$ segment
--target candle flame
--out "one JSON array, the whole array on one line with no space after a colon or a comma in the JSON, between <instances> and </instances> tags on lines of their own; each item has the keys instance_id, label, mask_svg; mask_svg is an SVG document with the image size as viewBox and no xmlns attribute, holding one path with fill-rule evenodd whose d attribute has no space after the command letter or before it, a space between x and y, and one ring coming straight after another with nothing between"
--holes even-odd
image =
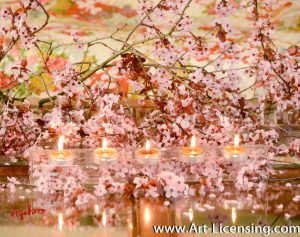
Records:
<instances>
[{"instance_id":1,"label":"candle flame","mask_svg":"<svg viewBox=\"0 0 300 237\"><path fill-rule=\"evenodd\" d=\"M196 137L193 135L191 139L191 148L195 148L196 144Z\"/></svg>"},{"instance_id":2,"label":"candle flame","mask_svg":"<svg viewBox=\"0 0 300 237\"><path fill-rule=\"evenodd\" d=\"M192 222L194 215L193 210L191 207L189 210L189 214L188 212L190 222Z\"/></svg>"},{"instance_id":3,"label":"candle flame","mask_svg":"<svg viewBox=\"0 0 300 237\"><path fill-rule=\"evenodd\" d=\"M150 141L148 139L146 142L146 151L148 152L150 150L151 144L150 146Z\"/></svg>"},{"instance_id":4,"label":"candle flame","mask_svg":"<svg viewBox=\"0 0 300 237\"><path fill-rule=\"evenodd\" d=\"M62 231L64 221L63 218L63 214L60 212L58 215L58 226L60 231Z\"/></svg>"},{"instance_id":5,"label":"candle flame","mask_svg":"<svg viewBox=\"0 0 300 237\"><path fill-rule=\"evenodd\" d=\"M145 207L144 220L147 225L150 221L151 217L151 216L149 208L147 207L146 209Z\"/></svg>"},{"instance_id":6,"label":"candle flame","mask_svg":"<svg viewBox=\"0 0 300 237\"><path fill-rule=\"evenodd\" d=\"M103 211L102 216L102 223L104 227L106 226L107 222L107 216L105 211Z\"/></svg>"},{"instance_id":7,"label":"candle flame","mask_svg":"<svg viewBox=\"0 0 300 237\"><path fill-rule=\"evenodd\" d=\"M234 207L233 206L231 215L232 219L232 223L235 224L237 216L236 212L236 208Z\"/></svg>"},{"instance_id":8,"label":"candle flame","mask_svg":"<svg viewBox=\"0 0 300 237\"><path fill-rule=\"evenodd\" d=\"M239 135L235 135L234 140L234 147L238 147L240 142L240 140Z\"/></svg>"},{"instance_id":9,"label":"candle flame","mask_svg":"<svg viewBox=\"0 0 300 237\"><path fill-rule=\"evenodd\" d=\"M58 140L58 151L61 153L63 153L64 143L64 136L60 136Z\"/></svg>"},{"instance_id":10,"label":"candle flame","mask_svg":"<svg viewBox=\"0 0 300 237\"><path fill-rule=\"evenodd\" d=\"M104 137L102 142L102 146L104 150L108 148L107 147L108 142L106 137Z\"/></svg>"}]
</instances>

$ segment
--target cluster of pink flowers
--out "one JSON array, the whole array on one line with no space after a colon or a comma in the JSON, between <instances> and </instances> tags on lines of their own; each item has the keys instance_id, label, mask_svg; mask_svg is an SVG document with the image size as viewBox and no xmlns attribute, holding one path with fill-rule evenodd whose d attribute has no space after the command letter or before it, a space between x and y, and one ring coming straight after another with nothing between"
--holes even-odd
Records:
<instances>
[{"instance_id":1,"label":"cluster of pink flowers","mask_svg":"<svg viewBox=\"0 0 300 237\"><path fill-rule=\"evenodd\" d=\"M269 12L272 8L269 1L258 1L246 0L239 4L224 0L217 1L214 10L217 15L215 20L209 24L211 31L204 35L192 32L192 18L188 13L191 1L187 0L161 1L141 0L137 10L138 22L126 39L119 39L115 34L103 38L121 43L121 49L115 49L100 38L89 42L82 42L78 34L72 33L74 43L84 46L88 54L91 46L98 43L112 51L112 55L101 63L79 62L72 64L68 59L63 60L63 69L50 66L52 53L64 46L37 40L36 33L39 29L27 25L27 11L43 7L39 1L21 1L23 11L14 11L9 7L1 10L1 35L6 35L0 50L0 62L19 39L27 47L37 50L42 56L42 72L53 77L55 88L50 94L44 82L47 98L40 101L39 106L43 107L44 103L51 103L53 108L33 111L27 101L21 106L15 106L14 102L20 98L0 90L0 98L3 106L0 118L0 153L22 152L37 143L43 144L56 140L58 135L65 135L67 143L73 146L96 147L100 145L102 136L108 137L111 147L134 147L139 145L144 138L148 138L159 147L181 146L188 143L192 134L197 136L199 144L213 144L218 145L231 143L233 135L239 133L243 143L264 144L273 152L299 154L299 139L295 139L289 144L277 148L282 130L266 126L262 122L265 109L275 107L274 113L285 113L300 110L299 57L299 46L293 45L286 50L276 48L271 38L274 30ZM204 194L208 191L223 192L225 188L224 181L227 176L235 180L235 187L240 190L263 189L265 184L259 181L266 179L270 172L266 167L266 159L261 158L261 154L252 154L246 167L233 167L217 153L197 164L191 166L179 162L173 157L157 166L149 167L136 165L127 152L119 163L111 167L97 170L100 178L95 187L94 195L98 197L114 194L128 194L137 197L141 196L175 198L196 193ZM60 170L50 166L49 170L35 169L32 176L37 177L37 190L44 193L52 193L56 190L63 190L66 203L72 201L79 205L88 203L94 197L84 191L81 184L85 182L86 173L79 169L70 169ZM227 21L226 16L241 6L249 12L249 18L253 20L251 31L238 40L233 39L238 32ZM28 69L27 61L23 60L11 66L13 77L20 85L27 88L32 77L40 75L39 71ZM136 117L136 110L131 108L127 100L130 93L138 96L138 103L142 105L148 102L154 105L151 111L144 111L140 117ZM76 1L81 8L97 13L101 7L94 7L107 1ZM263 88L257 99L258 103L253 103L243 94L254 88ZM196 191L185 183L186 176L192 176L200 180L200 188ZM131 35L141 29L145 32L143 40L133 41ZM241 89L241 84L246 78L254 84L245 89ZM120 77L129 84L129 91L121 86ZM144 53L138 46L145 43L150 54ZM43 48L37 45L47 44L47 50L42 52ZM15 181L11 180L10 190L14 190ZM100 75L104 74L99 81L92 81ZM166 26L161 28L162 19Z\"/></svg>"},{"instance_id":2,"label":"cluster of pink flowers","mask_svg":"<svg viewBox=\"0 0 300 237\"><path fill-rule=\"evenodd\" d=\"M87 194L83 187L87 184L94 185L93 195L98 198L118 195L131 196L135 198L144 197L156 198L161 197L171 201L181 197L199 194L204 196L209 193L223 193L226 191L225 187L229 180L235 184L236 190L245 191L259 190L263 191L265 186L265 181L269 176L271 171L268 167L268 163L269 157L262 157L261 150L251 150L246 160L242 162L226 159L219 155L217 151L209 151L198 163L192 164L186 163L179 159L178 151L169 149L163 151L163 157L158 164L152 165L140 165L132 156L132 149L122 149L119 154L118 161L99 166L89 162L91 157L85 155L77 159L85 159L84 163L77 166L70 166L62 167L54 163L50 163L47 151L38 148L31 151L35 158L32 162L31 167L31 179L33 184L36 185L36 191L46 194L54 193L57 191L63 191L64 195L64 199L66 203L77 202L78 205L87 203L93 197ZM187 183L192 182L190 181L199 183L195 186ZM78 194L80 197L78 201Z\"/></svg>"},{"instance_id":3,"label":"cluster of pink flowers","mask_svg":"<svg viewBox=\"0 0 300 237\"><path fill-rule=\"evenodd\" d=\"M165 198L168 206L173 200L186 196L199 195L208 199L203 208L210 210L216 209L211 200L222 201L221 196L227 197L228 180L236 192L247 193L245 198L253 212L264 209L263 205L254 201L250 192L255 192L259 198L266 190L266 181L273 172L268 164L275 154L300 156L300 138L289 139L287 144L280 144L281 135L286 135L285 131L265 122L265 110L272 109L277 116L291 115L287 126L299 126L299 120L293 111L299 111L300 105L299 57L300 53L297 43L287 49L277 48L271 37L276 29L271 18L271 12L280 4L271 4L269 0L243 0L239 2L224 0L217 0L211 9L216 19L204 26L210 30L205 34L193 31L193 27L202 29L189 13L191 4L198 4L202 1L178 0L139 0L137 24L125 39L116 34L84 42L76 31L71 33L73 43L77 48L86 50L86 56L82 62L71 62L71 58L57 56L65 46L54 41L49 42L37 34L46 24L40 28L29 25L28 15L30 11L43 11L48 16L38 0L22 0L18 11L6 6L0 11L0 66L5 65L0 75L11 75L11 88L0 84L0 100L1 104L0 121L0 154L22 153L31 158L30 177L36 186L34 190L57 201L58 193L62 194L62 200L71 216L78 209L83 210L101 197L119 196ZM196 164L183 163L174 149L155 166L140 165L133 157L131 148L140 146L146 137L159 148L189 145L191 135L196 135L199 146L212 145L217 146L232 143L233 134L240 134L241 142L249 144L263 144L264 150L255 149L244 162L232 162L215 151L211 151ZM50 163L44 150L35 146L52 144L59 135L64 135L66 144L76 147L100 147L103 136L108 138L110 147L125 148L120 151L117 162L101 166L92 164L64 167ZM49 77L47 83L42 77L45 98L38 102L41 108L34 109L28 102L17 105L19 88L30 92L31 82L41 75ZM6 60L7 56L16 52L19 40L24 47L37 52L41 66L34 68L28 58ZM229 23L228 16L240 10L246 11L251 29L249 33L241 32ZM104 10L107 0L74 1L80 9L96 14ZM91 47L97 44L101 45L112 52L110 56L100 61L89 56L93 54ZM21 182L13 177L8 177L8 183L0 186L0 191L7 189L14 194ZM287 184L286 188L290 188L293 197L290 205L298 205L300 198L294 184ZM132 108L128 101L130 94L137 96L138 105ZM221 223L225 218L219 215L211 215L210 219ZM85 184L92 184L93 192L87 192ZM52 79L54 89L49 92L47 85ZM140 110L139 106L148 104L154 107ZM282 213L283 205L277 205L277 213ZM250 98L246 93L261 90ZM133 37L136 32L143 32L143 37ZM241 89L245 79L249 87ZM288 218L298 213L284 213ZM243 37L235 39L239 32ZM44 107L45 102L52 108ZM267 150L274 152L267 155ZM268 200L277 197L269 196ZM198 185L190 184L190 180Z\"/></svg>"},{"instance_id":4,"label":"cluster of pink flowers","mask_svg":"<svg viewBox=\"0 0 300 237\"><path fill-rule=\"evenodd\" d=\"M28 102L24 102L23 104L17 107L11 108L4 106L0 115L0 125L1 123L0 134L1 139L0 146L0 152L8 154L11 153L22 152L34 145L41 132L41 129L33 113L30 108L30 104Z\"/></svg>"},{"instance_id":5,"label":"cluster of pink flowers","mask_svg":"<svg viewBox=\"0 0 300 237\"><path fill-rule=\"evenodd\" d=\"M297 139L292 139L292 140L288 145L282 144L281 145L277 147L277 153L283 155L288 154L297 156L300 152L300 139L296 138Z\"/></svg>"},{"instance_id":6,"label":"cluster of pink flowers","mask_svg":"<svg viewBox=\"0 0 300 237\"><path fill-rule=\"evenodd\" d=\"M16 185L18 185L21 183L16 179L18 178L12 177L7 177L8 181L7 187L9 190L9 191L13 193L16 192L17 188L16 189Z\"/></svg>"},{"instance_id":7,"label":"cluster of pink flowers","mask_svg":"<svg viewBox=\"0 0 300 237\"><path fill-rule=\"evenodd\" d=\"M13 78L16 78L20 83L25 82L29 83L29 72L30 72L28 68L27 67L27 62L26 60L22 60L21 62L16 65L14 65L11 69L12 74L13 72Z\"/></svg>"},{"instance_id":8,"label":"cluster of pink flowers","mask_svg":"<svg viewBox=\"0 0 300 237\"><path fill-rule=\"evenodd\" d=\"M19 39L24 47L28 49L32 47L36 40L35 34L38 28L36 27L32 27L27 24L27 16L26 12L30 10L38 7L38 1L34 0L28 0L24 1L20 1L23 7L23 11L15 11L11 9L13 8L7 7L1 9L0 14L1 23L0 24L0 34L4 35L12 40L10 43ZM11 47L8 43L7 47ZM1 50L0 55L1 57Z\"/></svg>"},{"instance_id":9,"label":"cluster of pink flowers","mask_svg":"<svg viewBox=\"0 0 300 237\"><path fill-rule=\"evenodd\" d=\"M189 187L185 182L185 178L182 176L177 176L173 173L169 171L168 171L158 174L157 180L158 184L157 184L159 192L162 192L166 198L177 198L181 196L185 196L192 195L194 194L194 190L189 188Z\"/></svg>"},{"instance_id":10,"label":"cluster of pink flowers","mask_svg":"<svg viewBox=\"0 0 300 237\"><path fill-rule=\"evenodd\" d=\"M81 189L81 185L86 181L86 175L82 169L72 167L65 169L58 167L53 166L49 166L43 166L35 167L32 171L31 178L35 180L32 182L36 184L36 191L40 192L44 194L52 194L59 190L64 190L64 196L67 200L72 198L77 191Z\"/></svg>"},{"instance_id":11,"label":"cluster of pink flowers","mask_svg":"<svg viewBox=\"0 0 300 237\"><path fill-rule=\"evenodd\" d=\"M57 85L59 90L67 95L67 96L72 97L78 94L81 90L80 85L79 87L80 81L79 83L80 78L79 77L80 73L78 73L72 65L66 65L66 66L65 70L55 73L55 81Z\"/></svg>"},{"instance_id":12,"label":"cluster of pink flowers","mask_svg":"<svg viewBox=\"0 0 300 237\"><path fill-rule=\"evenodd\" d=\"M118 194L122 193L124 189L124 184L116 182L109 176L105 177L103 177L99 178L99 181L95 188L94 194L98 197L102 197L107 195Z\"/></svg>"},{"instance_id":13,"label":"cluster of pink flowers","mask_svg":"<svg viewBox=\"0 0 300 237\"><path fill-rule=\"evenodd\" d=\"M227 16L233 12L234 8L230 2L231 1L225 0L217 0L216 4L215 9L218 14L222 16Z\"/></svg>"},{"instance_id":14,"label":"cluster of pink flowers","mask_svg":"<svg viewBox=\"0 0 300 237\"><path fill-rule=\"evenodd\" d=\"M113 55L102 66L87 62L73 64L65 58L63 70L50 66L51 55L45 55L63 46L59 45L44 53L42 60L44 69L54 78L55 89L53 94L48 92L47 102L52 102L53 108L39 114L40 118L36 119L41 130L40 138L44 139L55 138L63 133L71 145L98 146L103 136L108 136L112 145L121 147L134 146L144 137L149 137L160 146L185 145L192 134L196 135L201 143L223 144L232 141L233 133L239 133L245 143L267 144L274 151L282 132L275 128L268 128L262 122L265 109L275 104L278 114L299 109L299 50L297 45L291 46L288 50L278 49L272 45L271 37L274 30L269 12L275 8L267 1L242 1L240 4L225 0L216 1L214 9L216 14L215 20L208 24L212 31L204 36L192 32L192 17L188 14L193 1L186 0L166 1L158 1L142 0L137 10L139 17L137 25L124 41L121 50L113 50ZM8 8L3 8L1 15L3 19L3 32L12 34L13 41L25 38L30 41L35 42L31 37L35 37L35 31L26 22L27 11L43 8L40 2L28 0L21 2L25 14L16 12ZM254 23L250 34L237 41L232 39L239 32L231 27L226 16L239 8L246 9ZM143 114L141 118L137 118L127 103L127 91L122 88L116 78L127 78L131 93L139 95L138 103L142 105L149 101L153 103L154 107L151 112ZM35 70L28 69L27 60L12 66L13 76L19 83L29 83L32 75L39 75ZM132 42L131 35L139 29L143 29L145 38L141 43L149 43L150 56L137 48L138 42ZM105 48L112 49L109 44L102 42L100 38L89 42L81 42L80 35L73 31L72 36L75 44L84 46L87 51L90 46L101 42ZM265 90L258 96L256 104L250 103L244 93L259 86ZM83 1L76 3L96 8L107 1ZM243 90L239 87L245 76L253 81L253 85ZM100 81L90 83L90 78L99 76L101 69L103 74ZM112 35L111 41L123 41ZM15 100L8 95L4 102ZM164 19L165 27L160 25L160 19ZM41 46L45 41L38 41ZM41 47L35 45L40 52ZM1 136L7 136L3 131ZM208 40L209 36L215 40ZM43 99L39 106L43 106ZM26 33L19 34L27 29ZM237 68L242 63L243 67Z\"/></svg>"}]
</instances>

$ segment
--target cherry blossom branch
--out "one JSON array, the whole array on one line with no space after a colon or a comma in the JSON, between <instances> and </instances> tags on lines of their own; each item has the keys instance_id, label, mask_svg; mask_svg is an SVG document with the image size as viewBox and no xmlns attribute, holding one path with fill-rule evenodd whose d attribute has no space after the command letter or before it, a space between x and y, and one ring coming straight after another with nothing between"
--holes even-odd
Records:
<instances>
[{"instance_id":1,"label":"cherry blossom branch","mask_svg":"<svg viewBox=\"0 0 300 237\"><path fill-rule=\"evenodd\" d=\"M165 2L167 0L160 0L158 4L157 4L149 11L148 12L135 26L128 35L123 44L123 49L126 46L130 38L134 33L143 23L156 8L161 5L161 3Z\"/></svg>"},{"instance_id":2,"label":"cherry blossom branch","mask_svg":"<svg viewBox=\"0 0 300 237\"><path fill-rule=\"evenodd\" d=\"M265 58L270 64L274 72L278 77L278 78L282 80L286 86L290 94L290 90L289 85L285 79L277 72L273 65L272 61L269 59L268 54L266 51L266 50L263 37L266 37L262 32L260 28L259 33L260 34L259 36L261 44L261 46L263 50L265 57ZM259 19L258 2L257 0L254 0L255 10L254 12L255 16L255 20L257 23Z\"/></svg>"},{"instance_id":3,"label":"cherry blossom branch","mask_svg":"<svg viewBox=\"0 0 300 237\"><path fill-rule=\"evenodd\" d=\"M44 7L38 0L34 0L37 4L42 10L46 17L46 19L42 26L41 26L30 34L34 35L44 29L47 24L48 24L49 20L50 17L48 13ZM10 44L9 45L5 51L0 54L0 63L3 60L8 53L19 40L20 38L19 34L17 37L17 38L11 40ZM13 14L15 13L10 12ZM10 10L12 11L11 8ZM26 10L28 10L27 8Z\"/></svg>"},{"instance_id":4,"label":"cherry blossom branch","mask_svg":"<svg viewBox=\"0 0 300 237\"><path fill-rule=\"evenodd\" d=\"M188 7L189 7L192 1L193 0L189 0L186 4L181 12L181 13L179 18L174 25L167 35L170 35L171 36L174 31L175 31L177 26L182 20Z\"/></svg>"}]
</instances>

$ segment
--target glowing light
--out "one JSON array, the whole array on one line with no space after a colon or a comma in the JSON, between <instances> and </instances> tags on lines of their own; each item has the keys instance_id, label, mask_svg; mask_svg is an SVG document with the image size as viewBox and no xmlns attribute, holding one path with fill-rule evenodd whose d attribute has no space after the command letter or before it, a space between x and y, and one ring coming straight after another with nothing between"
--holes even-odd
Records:
<instances>
[{"instance_id":1,"label":"glowing light","mask_svg":"<svg viewBox=\"0 0 300 237\"><path fill-rule=\"evenodd\" d=\"M196 137L193 135L191 139L191 148L195 148L196 144Z\"/></svg>"},{"instance_id":2,"label":"glowing light","mask_svg":"<svg viewBox=\"0 0 300 237\"><path fill-rule=\"evenodd\" d=\"M102 147L105 151L107 148L107 146L108 142L106 137L104 138L103 139L102 143Z\"/></svg>"},{"instance_id":3,"label":"glowing light","mask_svg":"<svg viewBox=\"0 0 300 237\"><path fill-rule=\"evenodd\" d=\"M60 136L58 140L58 151L61 153L63 153L64 145L64 136Z\"/></svg>"},{"instance_id":4,"label":"glowing light","mask_svg":"<svg viewBox=\"0 0 300 237\"><path fill-rule=\"evenodd\" d=\"M233 207L232 210L231 215L232 219L232 223L235 224L237 216L236 212L236 208Z\"/></svg>"},{"instance_id":5,"label":"glowing light","mask_svg":"<svg viewBox=\"0 0 300 237\"><path fill-rule=\"evenodd\" d=\"M149 152L150 150L151 144L150 146L150 141L148 139L146 142L146 151Z\"/></svg>"},{"instance_id":6,"label":"glowing light","mask_svg":"<svg viewBox=\"0 0 300 237\"><path fill-rule=\"evenodd\" d=\"M189 217L189 219L192 223L194 215L193 210L194 209L190 208L188 213Z\"/></svg>"},{"instance_id":7,"label":"glowing light","mask_svg":"<svg viewBox=\"0 0 300 237\"><path fill-rule=\"evenodd\" d=\"M103 212L102 215L102 222L103 226L106 226L107 222L107 217L106 212Z\"/></svg>"},{"instance_id":8,"label":"glowing light","mask_svg":"<svg viewBox=\"0 0 300 237\"><path fill-rule=\"evenodd\" d=\"M145 208L144 216L144 220L147 225L150 221L151 217L151 216L149 208Z\"/></svg>"},{"instance_id":9,"label":"glowing light","mask_svg":"<svg viewBox=\"0 0 300 237\"><path fill-rule=\"evenodd\" d=\"M238 147L240 142L240 140L239 135L235 135L234 140L234 147Z\"/></svg>"},{"instance_id":10,"label":"glowing light","mask_svg":"<svg viewBox=\"0 0 300 237\"><path fill-rule=\"evenodd\" d=\"M94 213L97 215L101 214L100 213L99 206L100 205L96 204L94 206Z\"/></svg>"},{"instance_id":11,"label":"glowing light","mask_svg":"<svg viewBox=\"0 0 300 237\"><path fill-rule=\"evenodd\" d=\"M60 213L58 215L58 225L59 231L62 231L64 220L63 219L63 215L64 214Z\"/></svg>"},{"instance_id":12,"label":"glowing light","mask_svg":"<svg viewBox=\"0 0 300 237\"><path fill-rule=\"evenodd\" d=\"M131 231L133 228L133 226L130 220L128 219L127 218L128 227Z\"/></svg>"}]
</instances>

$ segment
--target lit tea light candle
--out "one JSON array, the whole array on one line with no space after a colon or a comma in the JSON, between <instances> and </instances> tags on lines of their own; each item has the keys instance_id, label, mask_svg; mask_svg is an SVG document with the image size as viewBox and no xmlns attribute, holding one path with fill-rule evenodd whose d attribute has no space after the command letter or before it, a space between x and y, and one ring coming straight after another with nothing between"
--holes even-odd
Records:
<instances>
[{"instance_id":1,"label":"lit tea light candle","mask_svg":"<svg viewBox=\"0 0 300 237\"><path fill-rule=\"evenodd\" d=\"M225 147L224 152L224 156L227 158L244 158L246 154L246 149L245 147L240 145L239 143L240 143L239 135L235 135L234 140L234 144L233 146L231 145Z\"/></svg>"},{"instance_id":2,"label":"lit tea light candle","mask_svg":"<svg viewBox=\"0 0 300 237\"><path fill-rule=\"evenodd\" d=\"M148 139L146 142L145 148L138 149L135 154L137 161L142 164L151 164L149 165L156 164L159 160L160 156L160 152L159 149L155 148L151 148L150 142Z\"/></svg>"},{"instance_id":3,"label":"lit tea light candle","mask_svg":"<svg viewBox=\"0 0 300 237\"><path fill-rule=\"evenodd\" d=\"M185 162L194 163L199 162L199 159L200 161L202 154L203 156L203 151L201 147L197 146L196 145L196 137L193 135L191 139L191 143L190 147L183 147L181 151L181 156L183 161Z\"/></svg>"},{"instance_id":4,"label":"lit tea light candle","mask_svg":"<svg viewBox=\"0 0 300 237\"><path fill-rule=\"evenodd\" d=\"M65 150L64 147L64 136L60 136L58 140L58 150L54 150L50 152L50 157L52 162L58 163L61 165L69 165L73 164L74 160L74 154L73 152L69 150Z\"/></svg>"},{"instance_id":5,"label":"lit tea light candle","mask_svg":"<svg viewBox=\"0 0 300 237\"><path fill-rule=\"evenodd\" d=\"M97 148L94 153L95 159L94 158L95 163L99 163L98 164L104 161L105 162L110 162L116 160L117 158L118 153L116 149L108 147L108 143L107 138L103 138L102 144L102 148Z\"/></svg>"}]
</instances>

